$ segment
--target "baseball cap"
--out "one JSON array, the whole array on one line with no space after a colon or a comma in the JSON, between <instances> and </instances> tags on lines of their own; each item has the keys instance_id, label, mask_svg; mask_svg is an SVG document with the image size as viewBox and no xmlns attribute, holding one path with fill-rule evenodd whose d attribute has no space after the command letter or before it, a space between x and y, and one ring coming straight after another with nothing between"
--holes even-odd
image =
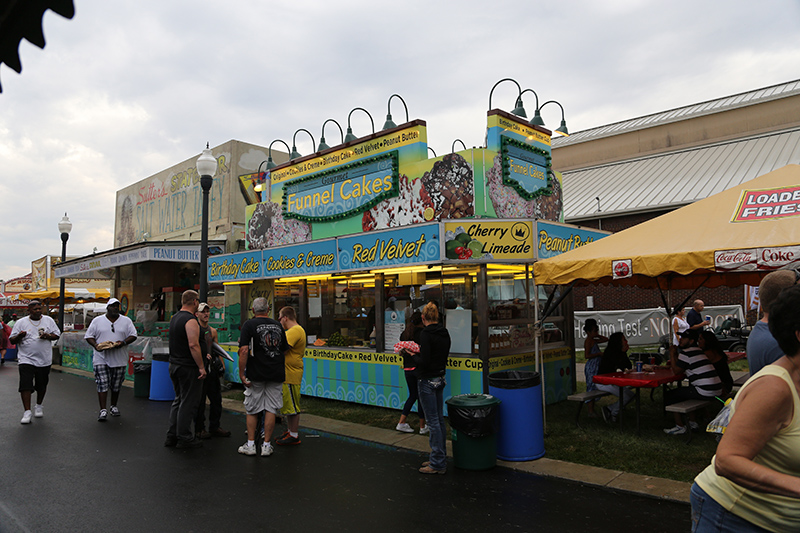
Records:
<instances>
[{"instance_id":1,"label":"baseball cap","mask_svg":"<svg viewBox=\"0 0 800 533\"><path fill-rule=\"evenodd\" d=\"M121 303L120 302L118 299L114 298L110 298L107 303L107 306L117 303Z\"/></svg>"},{"instance_id":2,"label":"baseball cap","mask_svg":"<svg viewBox=\"0 0 800 533\"><path fill-rule=\"evenodd\" d=\"M210 311L210 307L209 304L205 302L201 302L198 307L198 312L202 312L209 308Z\"/></svg>"},{"instance_id":3,"label":"baseball cap","mask_svg":"<svg viewBox=\"0 0 800 533\"><path fill-rule=\"evenodd\" d=\"M682 338L689 338L695 340L699 339L699 330L693 329L688 329L678 334Z\"/></svg>"}]
</instances>

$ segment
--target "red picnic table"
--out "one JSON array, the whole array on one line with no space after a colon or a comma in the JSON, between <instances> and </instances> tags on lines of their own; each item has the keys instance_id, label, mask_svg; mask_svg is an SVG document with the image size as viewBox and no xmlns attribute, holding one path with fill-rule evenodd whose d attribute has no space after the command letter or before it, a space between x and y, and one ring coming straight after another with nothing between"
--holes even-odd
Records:
<instances>
[{"instance_id":1,"label":"red picnic table","mask_svg":"<svg viewBox=\"0 0 800 533\"><path fill-rule=\"evenodd\" d=\"M655 367L652 371L646 372L618 372L596 375L592 378L595 383L607 385L614 385L619 387L619 398L623 398L623 387L630 387L635 389L636 411L636 420L637 434L640 429L640 388L655 388L663 385L666 390L666 384L683 380L686 375L683 373L675 374L669 367ZM621 429L623 422L623 409L620 409L618 417Z\"/></svg>"},{"instance_id":2,"label":"red picnic table","mask_svg":"<svg viewBox=\"0 0 800 533\"><path fill-rule=\"evenodd\" d=\"M623 398L623 387L630 387L635 389L636 411L636 420L637 434L640 429L640 388L655 388L662 385L665 393L667 384L681 381L686 377L683 372L676 374L668 367L654 367L650 372L618 372L596 375L592 378L595 383L607 385L615 385L619 387L619 398ZM739 360L747 356L745 352L726 352L729 363ZM623 421L623 409L620 409L618 417L621 429Z\"/></svg>"}]
</instances>

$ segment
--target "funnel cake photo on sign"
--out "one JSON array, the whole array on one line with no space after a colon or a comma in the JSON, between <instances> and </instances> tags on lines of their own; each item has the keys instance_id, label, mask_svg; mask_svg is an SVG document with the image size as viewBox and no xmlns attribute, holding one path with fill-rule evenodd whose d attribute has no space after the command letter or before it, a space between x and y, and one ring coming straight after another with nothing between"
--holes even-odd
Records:
<instances>
[{"instance_id":1,"label":"funnel cake photo on sign","mask_svg":"<svg viewBox=\"0 0 800 533\"><path fill-rule=\"evenodd\" d=\"M311 229L309 224L293 219L285 219L282 215L281 204L269 202L264 202L256 205L252 216L249 220L246 238L248 249L263 249L268 247L292 244L308 241L311 237Z\"/></svg>"},{"instance_id":2,"label":"funnel cake photo on sign","mask_svg":"<svg viewBox=\"0 0 800 533\"><path fill-rule=\"evenodd\" d=\"M434 164L432 169L424 174L421 179L425 188L433 203L434 215L436 219L448 219L461 218L474 215L474 203L473 170L467 161L460 155L453 153L445 156Z\"/></svg>"},{"instance_id":3,"label":"funnel cake photo on sign","mask_svg":"<svg viewBox=\"0 0 800 533\"><path fill-rule=\"evenodd\" d=\"M400 175L398 196L385 200L362 215L362 230L367 231L396 227L448 218L460 218L474 215L474 203L473 170L463 157L457 154L449 154L440 161L435 162L430 171L426 171L421 178L411 179L405 175Z\"/></svg>"},{"instance_id":4,"label":"funnel cake photo on sign","mask_svg":"<svg viewBox=\"0 0 800 533\"><path fill-rule=\"evenodd\" d=\"M371 209L362 214L362 228L364 232L379 229L390 228L431 221L433 217L433 202L422 183L421 179L413 180L402 174L399 179L399 192L398 196L390 198L381 202Z\"/></svg>"},{"instance_id":5,"label":"funnel cake photo on sign","mask_svg":"<svg viewBox=\"0 0 800 533\"><path fill-rule=\"evenodd\" d=\"M523 199L514 188L503 184L502 171L502 157L499 153L494 159L492 168L486 172L486 177L489 187L489 194L498 218L537 218L560 222L562 209L561 188L557 178L551 173L549 182L551 191L549 195L545 194L532 200Z\"/></svg>"}]
</instances>

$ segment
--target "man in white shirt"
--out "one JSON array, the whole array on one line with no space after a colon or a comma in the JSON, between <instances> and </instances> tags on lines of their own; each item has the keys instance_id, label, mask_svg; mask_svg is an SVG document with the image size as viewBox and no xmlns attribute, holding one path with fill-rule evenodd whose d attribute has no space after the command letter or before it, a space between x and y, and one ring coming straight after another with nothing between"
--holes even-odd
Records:
<instances>
[{"instance_id":1,"label":"man in white shirt","mask_svg":"<svg viewBox=\"0 0 800 533\"><path fill-rule=\"evenodd\" d=\"M30 424L32 416L39 418L43 417L43 409L42 404L46 393L52 361L52 341L57 340L61 332L53 319L48 316L43 316L41 304L38 300L32 300L28 306L29 315L17 321L12 329L11 335L9 339L12 344L16 344L18 349L19 389L24 409L24 413L21 420L21 424ZM37 393L34 414L31 410L32 391Z\"/></svg>"},{"instance_id":2,"label":"man in white shirt","mask_svg":"<svg viewBox=\"0 0 800 533\"><path fill-rule=\"evenodd\" d=\"M137 332L131 319L126 316L120 314L120 301L113 297L107 302L106 313L93 319L85 335L85 340L93 347L93 366L97 387L100 409L97 421L106 422L109 412L106 408L109 387L111 391L110 415L115 416L120 416L120 412L117 406L120 391L125 378L125 373L129 355L127 346L135 341L137 337Z\"/></svg>"}]
</instances>

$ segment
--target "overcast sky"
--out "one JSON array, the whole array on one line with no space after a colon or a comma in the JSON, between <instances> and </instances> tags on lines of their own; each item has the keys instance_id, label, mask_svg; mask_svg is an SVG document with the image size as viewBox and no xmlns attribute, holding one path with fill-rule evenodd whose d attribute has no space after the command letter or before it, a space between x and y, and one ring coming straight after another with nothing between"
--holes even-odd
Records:
<instances>
[{"instance_id":1,"label":"overcast sky","mask_svg":"<svg viewBox=\"0 0 800 533\"><path fill-rule=\"evenodd\" d=\"M553 2L486 0L377 2L357 0L285 1L249 0L209 1L75 0L76 16L70 21L48 11L44 18L45 50L24 42L20 47L22 75L0 66L0 197L3 201L0 240L0 278L7 280L30 273L30 261L48 254L61 255L57 223L66 211L74 225L68 244L68 255L84 255L113 248L115 191L200 153L207 140L214 146L235 139L265 146L278 137L288 141L299 127L311 130L318 142L320 127L327 117L346 125L348 112L355 107L368 108L380 130L390 94L401 94L408 106L410 118L427 121L429 146L442 156L458 137L469 147L483 144L489 93L496 81L508 76L536 91L542 101L554 99L563 104L571 132L800 78L800 2L796 0L724 0L705 1L585 0ZM492 106L511 111L518 90L507 81L495 89ZM358 137L371 133L367 116L354 112L352 123ZM548 127L555 130L561 118L556 105L542 111ZM391 111L397 124L405 120L402 104L394 100ZM310 140L298 134L298 150L305 155L311 151ZM325 134L330 145L339 137L329 125ZM535 102L528 92L525 105L531 117Z\"/></svg>"}]
</instances>

